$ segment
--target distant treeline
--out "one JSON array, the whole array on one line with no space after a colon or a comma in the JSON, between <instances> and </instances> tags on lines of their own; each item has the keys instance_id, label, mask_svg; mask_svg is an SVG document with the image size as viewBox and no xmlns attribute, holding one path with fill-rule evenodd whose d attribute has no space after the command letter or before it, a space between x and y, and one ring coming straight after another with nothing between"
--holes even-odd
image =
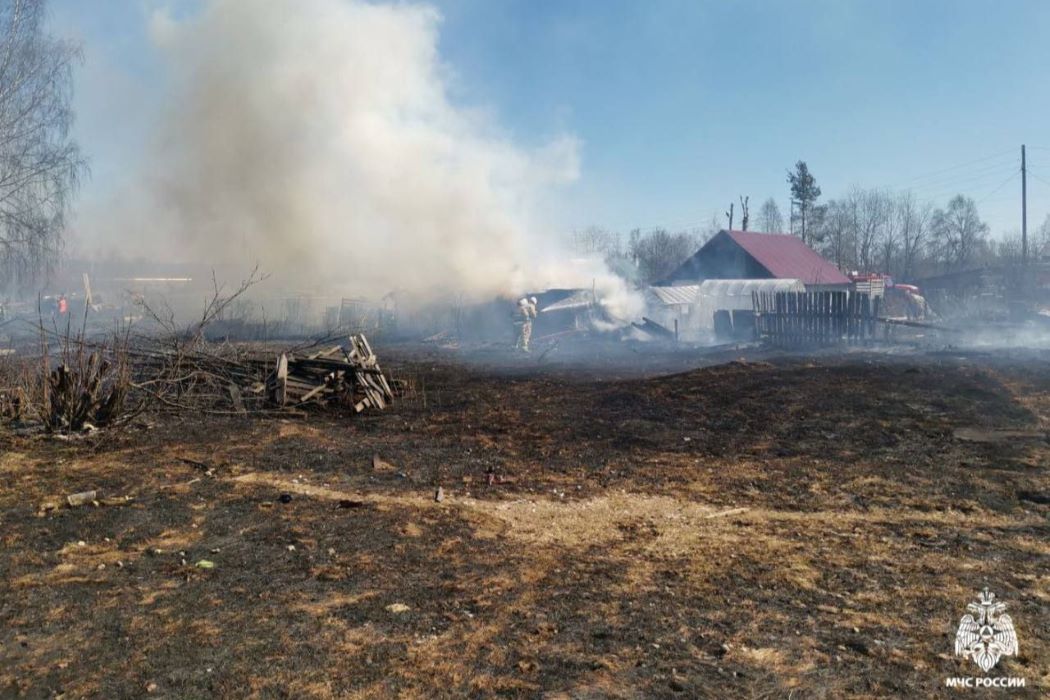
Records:
<instances>
[{"instance_id":1,"label":"distant treeline","mask_svg":"<svg viewBox=\"0 0 1050 700\"><path fill-rule=\"evenodd\" d=\"M913 193L874 189L852 188L846 195L807 207L806 242L844 271L883 272L901 281L992 264L1017 264L1022 258L1021 232L1010 232L999 240L990 240L990 228L981 218L975 200L960 193L942 207L919 201ZM626 235L594 227L572 233L573 250L579 255L602 254L613 271L640 284L649 284L667 276L721 229L728 228L728 219L713 218L707 225L676 231L659 228L631 231ZM801 220L796 210L786 225L775 200L769 197L749 223L752 231L801 235ZM1029 229L1028 260L1050 260L1050 214L1042 224Z\"/></svg>"}]
</instances>

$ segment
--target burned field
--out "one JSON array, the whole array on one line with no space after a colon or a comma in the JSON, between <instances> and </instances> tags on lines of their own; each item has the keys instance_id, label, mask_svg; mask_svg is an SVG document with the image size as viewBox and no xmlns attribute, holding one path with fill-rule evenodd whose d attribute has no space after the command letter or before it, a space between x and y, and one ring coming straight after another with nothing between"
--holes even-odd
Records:
<instances>
[{"instance_id":1,"label":"burned field","mask_svg":"<svg viewBox=\"0 0 1050 700\"><path fill-rule=\"evenodd\" d=\"M952 655L955 626L978 590L987 586L1007 602L1020 640L1020 653L999 663L1000 673L1027 678L1020 696L1046 693L1048 652L1050 363L1046 359L956 355L759 358L669 374L468 365L440 353L377 348L390 375L407 389L384 413L279 417L145 416L125 429L74 441L4 435L0 473L0 697L383 697L536 696L559 697L921 697L943 692L945 676L974 675L977 667ZM64 495L89 489L130 502L66 508Z\"/></svg>"}]
</instances>

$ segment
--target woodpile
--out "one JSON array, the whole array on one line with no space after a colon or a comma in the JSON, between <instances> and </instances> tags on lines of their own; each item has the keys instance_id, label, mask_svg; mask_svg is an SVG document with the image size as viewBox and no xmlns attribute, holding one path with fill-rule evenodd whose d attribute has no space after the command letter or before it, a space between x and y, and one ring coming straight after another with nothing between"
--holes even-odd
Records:
<instances>
[{"instance_id":1,"label":"woodpile","mask_svg":"<svg viewBox=\"0 0 1050 700\"><path fill-rule=\"evenodd\" d=\"M349 336L348 343L302 357L298 357L292 353L283 353L278 356L275 367L266 382L267 397L276 406L292 406L310 404L326 405L330 403L350 407L357 413L367 408L382 409L393 401L393 392L379 365L378 360L364 335Z\"/></svg>"},{"instance_id":2,"label":"woodpile","mask_svg":"<svg viewBox=\"0 0 1050 700\"><path fill-rule=\"evenodd\" d=\"M366 337L360 334L349 336L344 343L319 351L292 349L274 353L241 345L199 345L192 351L133 351L142 386L152 383L152 394L162 404L175 408L197 408L236 413L315 406L352 408L356 413L369 409L383 409L393 401L393 392Z\"/></svg>"}]
</instances>

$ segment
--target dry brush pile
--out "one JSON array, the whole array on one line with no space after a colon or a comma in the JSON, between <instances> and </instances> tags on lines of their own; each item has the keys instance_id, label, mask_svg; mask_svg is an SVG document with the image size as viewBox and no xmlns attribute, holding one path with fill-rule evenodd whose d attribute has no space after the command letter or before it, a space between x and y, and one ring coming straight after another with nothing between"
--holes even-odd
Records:
<instances>
[{"instance_id":1,"label":"dry brush pile","mask_svg":"<svg viewBox=\"0 0 1050 700\"><path fill-rule=\"evenodd\" d=\"M43 340L39 352L7 356L0 371L0 417L8 421L39 426L50 432L72 432L125 423L144 411L191 411L200 413L237 414L293 410L310 407L346 408L355 412L386 407L394 398L394 392L364 336L350 336L319 351L316 344L275 351L227 342L213 343L201 338L134 337L127 333L89 340L79 336L61 336L55 346Z\"/></svg>"},{"instance_id":2,"label":"dry brush pile","mask_svg":"<svg viewBox=\"0 0 1050 700\"><path fill-rule=\"evenodd\" d=\"M234 300L259 279L254 275L230 296L222 296L218 284L199 321L184 330L176 327L173 314L161 314L142 303L153 333L133 333L130 327L103 337L87 335L87 312L79 329L47 329L42 319L37 323L38 348L4 356L0 365L0 419L54 432L72 432L126 423L144 411L190 411L198 413L238 414L291 410L310 407L346 408L354 412L385 408L394 398L394 390L380 367L376 356L364 335L347 335L334 345L335 335L277 351L260 346L208 341L203 330Z\"/></svg>"}]
</instances>

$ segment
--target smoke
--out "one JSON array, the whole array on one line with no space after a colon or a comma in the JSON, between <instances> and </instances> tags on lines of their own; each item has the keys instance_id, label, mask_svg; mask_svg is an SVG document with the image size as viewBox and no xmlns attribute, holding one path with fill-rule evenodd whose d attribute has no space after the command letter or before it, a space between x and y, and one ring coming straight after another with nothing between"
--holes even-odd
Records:
<instances>
[{"instance_id":1,"label":"smoke","mask_svg":"<svg viewBox=\"0 0 1050 700\"><path fill-rule=\"evenodd\" d=\"M626 291L603 267L573 265L539 213L552 190L578 179L580 142L569 133L531 151L512 142L484 112L456 104L450 96L451 75L438 54L439 13L424 4L369 4L355 0L298 0L294 1L210 0L192 17L176 19L162 10L153 15L149 34L167 72L160 115L131 192L120 193L121 206L86 218L81 229L146 255L213 264L259 265L282 288L379 297L392 290L420 303L453 296L472 301L549 286L603 286L613 300Z\"/></svg>"}]
</instances>

